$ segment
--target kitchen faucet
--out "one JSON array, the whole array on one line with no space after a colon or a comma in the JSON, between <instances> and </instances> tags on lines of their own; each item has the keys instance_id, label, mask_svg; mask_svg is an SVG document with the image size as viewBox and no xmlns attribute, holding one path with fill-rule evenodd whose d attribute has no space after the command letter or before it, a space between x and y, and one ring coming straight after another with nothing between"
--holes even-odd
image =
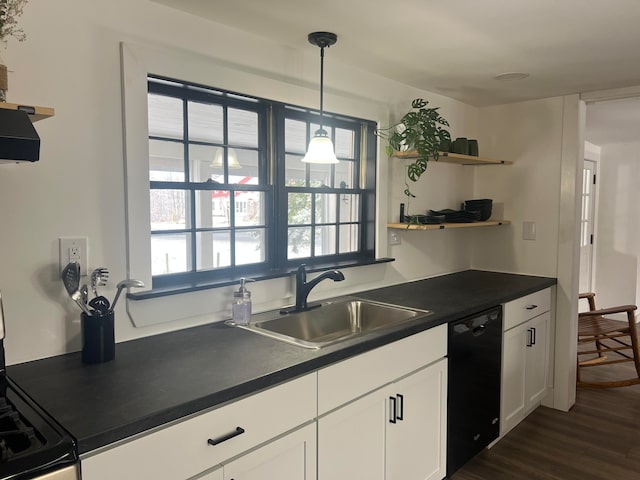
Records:
<instances>
[{"instance_id":1,"label":"kitchen faucet","mask_svg":"<svg viewBox=\"0 0 640 480\"><path fill-rule=\"evenodd\" d=\"M343 281L345 278L343 274L338 270L334 270L323 273L307 283L306 276L306 264L301 264L298 268L296 274L296 302L294 307L281 310L281 314L306 311L321 306L317 304L309 306L307 302L307 298L311 290L324 279L331 279L334 281Z\"/></svg>"}]
</instances>

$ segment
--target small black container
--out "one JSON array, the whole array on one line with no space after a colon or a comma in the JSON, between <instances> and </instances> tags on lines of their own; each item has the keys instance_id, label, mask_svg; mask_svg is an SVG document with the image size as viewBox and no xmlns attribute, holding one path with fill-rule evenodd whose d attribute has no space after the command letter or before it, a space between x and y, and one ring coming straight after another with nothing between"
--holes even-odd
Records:
<instances>
[{"instance_id":1,"label":"small black container","mask_svg":"<svg viewBox=\"0 0 640 480\"><path fill-rule=\"evenodd\" d=\"M113 360L115 356L114 312L110 310L104 314L94 311L91 316L84 313L81 314L82 334L83 347L82 348L82 363L100 363Z\"/></svg>"}]
</instances>

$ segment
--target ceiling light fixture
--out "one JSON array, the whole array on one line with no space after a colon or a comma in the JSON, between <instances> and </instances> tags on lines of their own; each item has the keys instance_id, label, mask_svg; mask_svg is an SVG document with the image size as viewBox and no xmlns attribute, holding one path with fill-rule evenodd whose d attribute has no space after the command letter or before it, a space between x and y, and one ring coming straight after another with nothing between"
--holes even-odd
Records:
<instances>
[{"instance_id":1,"label":"ceiling light fixture","mask_svg":"<svg viewBox=\"0 0 640 480\"><path fill-rule=\"evenodd\" d=\"M530 76L530 74L522 72L509 72L505 73L499 74L493 77L495 80L502 81L510 81L521 80Z\"/></svg>"},{"instance_id":2,"label":"ceiling light fixture","mask_svg":"<svg viewBox=\"0 0 640 480\"><path fill-rule=\"evenodd\" d=\"M336 43L337 39L337 34L326 32L315 32L308 35L308 41L312 44L320 48L320 119L319 128L314 134L309 143L308 149L306 154L302 161L308 163L331 164L339 163L336 157L333 144L327 133L323 128L323 88L324 66L324 49Z\"/></svg>"},{"instance_id":3,"label":"ceiling light fixture","mask_svg":"<svg viewBox=\"0 0 640 480\"><path fill-rule=\"evenodd\" d=\"M216 151L214 158L210 165L212 167L221 169L224 168L224 148L220 147ZM242 167L237 158L236 151L232 148L228 148L228 169L238 169L242 168Z\"/></svg>"}]
</instances>

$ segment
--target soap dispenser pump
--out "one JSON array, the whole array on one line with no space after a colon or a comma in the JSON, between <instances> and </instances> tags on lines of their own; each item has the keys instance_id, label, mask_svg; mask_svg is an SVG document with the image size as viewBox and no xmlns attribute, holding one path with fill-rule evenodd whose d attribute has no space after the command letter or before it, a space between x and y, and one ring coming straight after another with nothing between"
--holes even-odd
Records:
<instances>
[{"instance_id":1,"label":"soap dispenser pump","mask_svg":"<svg viewBox=\"0 0 640 480\"><path fill-rule=\"evenodd\" d=\"M239 290L235 291L233 295L232 312L232 323L238 325L248 325L250 321L252 308L251 301L251 292L246 289L246 282L251 282L255 280L242 277L240 280L240 286Z\"/></svg>"}]
</instances>

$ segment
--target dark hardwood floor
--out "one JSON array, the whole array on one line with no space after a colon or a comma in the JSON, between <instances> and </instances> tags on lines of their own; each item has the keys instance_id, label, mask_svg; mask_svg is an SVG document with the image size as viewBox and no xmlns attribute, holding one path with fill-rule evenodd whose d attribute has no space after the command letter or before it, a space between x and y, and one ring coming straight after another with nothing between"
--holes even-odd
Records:
<instances>
[{"instance_id":1,"label":"dark hardwood floor","mask_svg":"<svg viewBox=\"0 0 640 480\"><path fill-rule=\"evenodd\" d=\"M450 480L534 480L538 479L561 480L640 480L640 385L611 389L578 389L576 403L570 412L565 413L544 407L538 408L491 449L483 451L452 476ZM603 378L619 374L622 369L630 377L635 374L631 363L613 366L593 367L582 375Z\"/></svg>"}]
</instances>

